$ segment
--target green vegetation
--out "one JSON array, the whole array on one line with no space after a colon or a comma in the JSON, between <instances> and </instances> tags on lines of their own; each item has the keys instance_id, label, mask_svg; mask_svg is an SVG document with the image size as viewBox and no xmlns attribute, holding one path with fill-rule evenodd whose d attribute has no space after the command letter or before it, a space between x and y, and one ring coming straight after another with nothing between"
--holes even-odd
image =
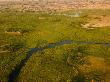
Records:
<instances>
[{"instance_id":1,"label":"green vegetation","mask_svg":"<svg viewBox=\"0 0 110 82\"><path fill-rule=\"evenodd\" d=\"M95 82L101 81L105 79L106 81L107 82L109 82L106 77L104 77L108 71L108 70L105 68L110 66L106 65L103 59L105 58L105 59L109 57L110 49L110 48L107 48L107 50L103 50L103 48L106 48L106 47L98 45L79 45L75 44L73 45L66 45L59 47L58 47L51 49L47 49L42 52L35 53L29 60L25 66L22 70L17 82L36 82L34 81L41 82L91 82L92 79L96 81ZM100 57L104 52L106 53L104 57ZM96 55L98 57L95 57ZM99 52L100 50L100 54ZM94 55L95 52L95 56Z\"/></svg>"},{"instance_id":2,"label":"green vegetation","mask_svg":"<svg viewBox=\"0 0 110 82\"><path fill-rule=\"evenodd\" d=\"M110 14L110 10L79 10L82 12L80 16L81 17L71 17L63 15L64 14L73 14L74 12L75 11L61 12L58 16L59 12L55 13L52 15L48 14L44 12L17 12L13 11L3 12L0 13L0 81L3 82L7 82L9 74L14 70L14 69L26 56L30 48L39 47L43 47L48 45L54 43L66 40L80 41L91 42L97 42L110 43L110 30L109 26L107 27L93 28L95 29L82 28L81 24L86 24L91 18L91 14L108 16ZM26 64L24 68L22 70L17 80L19 82L23 81L24 82L32 82L36 81L41 82L72 82L70 81L78 82L82 82L77 80L80 78L84 81L91 82L89 81L94 80L97 82L97 79L101 80L104 79L103 76L105 72L103 69L96 68L92 69L90 64L92 64L97 67L98 66L89 60L93 60L100 64L101 63L104 61L102 60L106 61L107 65L103 66L105 64L105 63L101 64L102 65L102 67L109 68L110 56L110 47L102 45L94 44L82 45L84 44L71 44L53 48L54 49L46 49L46 50L35 53L33 55ZM68 60L69 57L72 65L69 65ZM86 74L85 70L88 66L87 72ZM108 81L108 77L106 81L109 82L110 80ZM95 75L99 77L96 78ZM78 55L81 54L81 56Z\"/></svg>"}]
</instances>

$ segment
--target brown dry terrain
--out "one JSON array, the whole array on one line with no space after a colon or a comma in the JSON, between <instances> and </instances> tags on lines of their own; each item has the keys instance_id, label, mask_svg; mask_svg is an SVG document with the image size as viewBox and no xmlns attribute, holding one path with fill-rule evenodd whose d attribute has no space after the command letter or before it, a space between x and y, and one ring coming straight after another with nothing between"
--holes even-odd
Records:
<instances>
[{"instance_id":1,"label":"brown dry terrain","mask_svg":"<svg viewBox=\"0 0 110 82\"><path fill-rule=\"evenodd\" d=\"M86 0L81 1L73 0L75 1L69 0L71 1L65 1L61 0L63 1L1 1L0 4L0 8L4 7L5 5L5 8L18 9L20 11L44 11L48 10L55 11L53 10L57 11L55 10L60 11L64 10L63 11L67 10L78 9L76 8L81 9L110 9L110 1L106 0L107 1L84 1Z\"/></svg>"},{"instance_id":2,"label":"brown dry terrain","mask_svg":"<svg viewBox=\"0 0 110 82\"><path fill-rule=\"evenodd\" d=\"M87 24L85 24L85 28L93 26L91 27L110 27L110 19L109 21L110 17L110 16L102 16L92 15Z\"/></svg>"},{"instance_id":3,"label":"brown dry terrain","mask_svg":"<svg viewBox=\"0 0 110 82\"><path fill-rule=\"evenodd\" d=\"M110 16L98 16L100 17L96 16L91 16L94 17L90 20L90 24L94 25L92 26L95 27L106 27L110 26Z\"/></svg>"}]
</instances>

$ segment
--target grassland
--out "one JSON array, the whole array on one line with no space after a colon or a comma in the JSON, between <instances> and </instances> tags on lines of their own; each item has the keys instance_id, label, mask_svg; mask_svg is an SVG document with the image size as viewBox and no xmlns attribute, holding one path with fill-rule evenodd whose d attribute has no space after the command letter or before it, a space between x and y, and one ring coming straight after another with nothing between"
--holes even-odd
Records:
<instances>
[{"instance_id":1,"label":"grassland","mask_svg":"<svg viewBox=\"0 0 110 82\"><path fill-rule=\"evenodd\" d=\"M9 75L12 71L20 62L20 61L26 57L26 55L30 48L47 46L48 44L53 43L59 42L65 40L81 41L90 42L97 42L110 43L110 26L98 28L96 27L82 28L81 24L84 24L89 22L92 17L91 15L94 15L98 17L104 15L108 16L109 14L110 16L110 10L79 10L82 12L80 16L81 17L69 17L68 15L74 14L75 11L61 12L56 12L50 15L49 13L43 12L14 12L4 12L0 13L0 81L2 82L6 82L8 81L8 77ZM110 55L110 47L102 45L95 44L87 45L81 45L74 44L70 45L66 45L59 47L54 48L52 49L48 49L42 52L35 53L29 60L25 66L22 70L20 75L18 79L16 80L19 82L35 82L33 81L40 82L69 82L73 81L78 82L74 77L78 78L78 74L76 65L77 65L82 68L83 68L84 65L89 66L90 66L90 68L88 68L89 72L87 74L83 73L82 69L80 69L81 71L82 76L80 77L84 77L87 79L88 74L92 74L86 82L90 82L93 78L97 82L96 77L95 79L94 73L95 73L97 69L99 74L101 72L98 77L98 79L102 80L105 78L102 78L105 71L103 72L103 69L96 68L92 69L89 69L92 67L86 63L89 62L89 64L91 59L92 60L96 61L96 63L100 62L99 63L98 65L93 62L91 62L92 63L94 67L99 65L106 68L109 68L109 64L110 60L109 61ZM82 64L83 65L79 65L82 63L78 63L77 57L78 53L84 54L85 55L78 58L83 59L87 61L87 62ZM68 64L67 60L69 55L72 62L72 66ZM106 78L107 82L109 82L108 78ZM73 59L75 55L76 59ZM65 16L64 14L69 14ZM93 28L94 29L89 29L89 28ZM85 59L89 59L90 57L90 60ZM106 61L106 63L103 62ZM107 77L109 76L108 74Z\"/></svg>"},{"instance_id":2,"label":"grassland","mask_svg":"<svg viewBox=\"0 0 110 82\"><path fill-rule=\"evenodd\" d=\"M29 60L26 65L22 70L17 82L37 82L91 82L91 81L93 78L95 82L99 81L106 80L106 82L109 82L108 78L109 76L108 74L107 76L109 65L105 63L105 58L107 63L108 62L107 59L109 57L110 49L103 46L97 45L83 45L73 44L71 45L66 45L59 47L58 47L51 49L47 49L42 52L35 53ZM102 57L102 53L104 54ZM105 47L106 51L104 49ZM99 52L100 50L100 54Z\"/></svg>"}]
</instances>

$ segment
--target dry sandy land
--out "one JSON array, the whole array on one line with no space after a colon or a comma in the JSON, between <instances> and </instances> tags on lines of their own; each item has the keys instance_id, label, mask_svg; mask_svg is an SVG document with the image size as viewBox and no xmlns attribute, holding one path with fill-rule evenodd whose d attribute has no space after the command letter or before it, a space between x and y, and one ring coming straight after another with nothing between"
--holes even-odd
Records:
<instances>
[{"instance_id":1,"label":"dry sandy land","mask_svg":"<svg viewBox=\"0 0 110 82\"><path fill-rule=\"evenodd\" d=\"M103 16L94 16L90 21L91 24L93 24L93 27L109 27L110 25L110 16L105 16L107 15Z\"/></svg>"},{"instance_id":2,"label":"dry sandy land","mask_svg":"<svg viewBox=\"0 0 110 82\"><path fill-rule=\"evenodd\" d=\"M87 23L81 26L84 28L94 27L98 27L105 28L105 27L109 28L110 26L110 15L98 15L100 16L96 15L90 15L89 18L88 23Z\"/></svg>"}]
</instances>

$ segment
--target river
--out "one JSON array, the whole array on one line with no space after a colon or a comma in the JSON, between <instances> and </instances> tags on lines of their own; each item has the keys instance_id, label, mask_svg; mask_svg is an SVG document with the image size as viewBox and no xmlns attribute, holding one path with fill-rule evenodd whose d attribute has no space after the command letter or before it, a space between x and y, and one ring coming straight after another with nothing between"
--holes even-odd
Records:
<instances>
[{"instance_id":1,"label":"river","mask_svg":"<svg viewBox=\"0 0 110 82\"><path fill-rule=\"evenodd\" d=\"M24 65L25 67L25 65L28 60L32 55L32 54L36 52L46 50L44 49L55 48L57 46L61 46L67 44L88 44L86 45L93 44L97 44L105 46L110 47L110 43L106 43L96 42L91 42L77 41L65 40L63 41L49 44L45 47L37 48L31 48L26 57L26 58L21 61L19 65L16 66L14 70L13 70L9 76L8 82L15 82L15 81L19 75L21 70L23 67Z\"/></svg>"}]
</instances>

